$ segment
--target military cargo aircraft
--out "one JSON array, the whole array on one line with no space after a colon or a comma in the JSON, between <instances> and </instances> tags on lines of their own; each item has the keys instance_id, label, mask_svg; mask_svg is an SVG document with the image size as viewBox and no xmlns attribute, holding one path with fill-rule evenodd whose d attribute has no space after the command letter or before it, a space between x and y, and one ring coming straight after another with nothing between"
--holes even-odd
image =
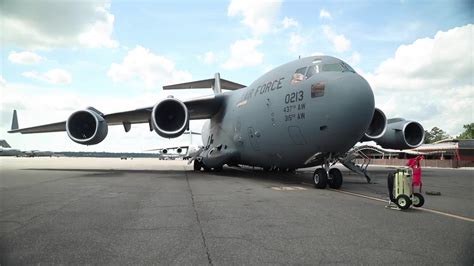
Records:
<instances>
[{"instance_id":1,"label":"military cargo aircraft","mask_svg":"<svg viewBox=\"0 0 474 266\"><path fill-rule=\"evenodd\" d=\"M324 188L328 185L332 188L339 189L343 182L342 173L332 165L341 161L352 170L358 169L346 159L351 156L350 151L357 142L369 140L374 141L385 148L398 149L415 148L422 144L424 139L424 129L420 123L399 118L387 119L382 111L375 107L373 92L368 82L344 61L331 56L313 56L296 60L280 66L264 74L248 86L222 79L217 72L213 79L202 80L168 86L164 86L163 90L202 88L213 88L214 95L183 101L170 97L160 100L153 106L118 113L104 114L92 107L72 113L66 121L19 129L15 111L10 133L20 133L24 134L66 131L71 140L79 144L90 145L99 143L107 137L108 126L123 125L125 132L130 131L132 124L148 123L150 131L154 130L160 136L166 138L174 138L179 136L189 128L189 121L197 119L209 119L202 128L203 146L192 159L196 171L206 170L219 171L225 165L244 165L257 166L266 169L293 169L318 166L313 175L313 181L316 188Z\"/></svg>"},{"instance_id":2,"label":"military cargo aircraft","mask_svg":"<svg viewBox=\"0 0 474 266\"><path fill-rule=\"evenodd\" d=\"M6 140L0 140L0 156L6 156L27 157L49 157L53 156L53 152L47 151L32 150L24 151L17 149L11 147Z\"/></svg>"}]
</instances>

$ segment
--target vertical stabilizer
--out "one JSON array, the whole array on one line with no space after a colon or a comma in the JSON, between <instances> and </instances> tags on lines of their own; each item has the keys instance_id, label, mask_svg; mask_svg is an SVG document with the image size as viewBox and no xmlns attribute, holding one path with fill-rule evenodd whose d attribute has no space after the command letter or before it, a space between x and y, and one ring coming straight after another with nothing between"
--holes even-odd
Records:
<instances>
[{"instance_id":1,"label":"vertical stabilizer","mask_svg":"<svg viewBox=\"0 0 474 266\"><path fill-rule=\"evenodd\" d=\"M12 121L11 130L14 130L19 129L17 114L17 111L15 110L14 109L13 114Z\"/></svg>"},{"instance_id":2,"label":"vertical stabilizer","mask_svg":"<svg viewBox=\"0 0 474 266\"><path fill-rule=\"evenodd\" d=\"M218 94L222 92L221 86L220 73L215 73L214 83L213 90L215 94Z\"/></svg>"}]
</instances>

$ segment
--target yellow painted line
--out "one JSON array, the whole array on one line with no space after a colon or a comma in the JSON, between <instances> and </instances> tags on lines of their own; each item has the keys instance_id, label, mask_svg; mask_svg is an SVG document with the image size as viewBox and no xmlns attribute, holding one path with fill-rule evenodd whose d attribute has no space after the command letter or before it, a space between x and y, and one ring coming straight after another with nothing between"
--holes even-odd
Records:
<instances>
[{"instance_id":1,"label":"yellow painted line","mask_svg":"<svg viewBox=\"0 0 474 266\"><path fill-rule=\"evenodd\" d=\"M416 209L424 211L441 215L461 220L470 222L474 222L474 219L462 216L449 213L430 209L424 208L420 207L422 208L416 208ZM329 189L329 190L341 193L350 195L364 198L378 201L383 202L388 202L388 200L384 200L379 198L368 196L362 194L350 192L342 190Z\"/></svg>"},{"instance_id":2,"label":"yellow painted line","mask_svg":"<svg viewBox=\"0 0 474 266\"><path fill-rule=\"evenodd\" d=\"M420 207L422 208L417 208L424 211L425 211L442 215L458 219L470 222L474 222L474 219L473 219L466 217L457 215L444 212L434 210L425 208Z\"/></svg>"}]
</instances>

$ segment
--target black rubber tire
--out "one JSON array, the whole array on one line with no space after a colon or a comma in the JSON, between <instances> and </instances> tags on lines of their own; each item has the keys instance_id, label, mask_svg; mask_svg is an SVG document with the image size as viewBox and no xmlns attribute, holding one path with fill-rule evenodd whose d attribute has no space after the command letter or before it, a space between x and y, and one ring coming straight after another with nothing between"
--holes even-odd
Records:
<instances>
[{"instance_id":1,"label":"black rubber tire","mask_svg":"<svg viewBox=\"0 0 474 266\"><path fill-rule=\"evenodd\" d=\"M198 160L194 160L194 162L193 167L194 171L201 171L202 166L200 162Z\"/></svg>"},{"instance_id":2,"label":"black rubber tire","mask_svg":"<svg viewBox=\"0 0 474 266\"><path fill-rule=\"evenodd\" d=\"M313 176L313 181L315 188L320 189L325 189L327 185L328 179L326 171L322 168L317 168L314 173Z\"/></svg>"},{"instance_id":3,"label":"black rubber tire","mask_svg":"<svg viewBox=\"0 0 474 266\"><path fill-rule=\"evenodd\" d=\"M399 195L396 199L396 203L399 208L403 210L405 210L409 208L412 202L411 202L410 198L406 195Z\"/></svg>"},{"instance_id":4,"label":"black rubber tire","mask_svg":"<svg viewBox=\"0 0 474 266\"><path fill-rule=\"evenodd\" d=\"M413 196L414 200L412 202L414 207L421 207L423 206L425 201L423 196L421 195L423 194L418 193L414 193Z\"/></svg>"},{"instance_id":5,"label":"black rubber tire","mask_svg":"<svg viewBox=\"0 0 474 266\"><path fill-rule=\"evenodd\" d=\"M331 168L329 171L329 186L334 189L340 189L342 185L343 181L343 177L341 172L339 169L335 168Z\"/></svg>"}]
</instances>

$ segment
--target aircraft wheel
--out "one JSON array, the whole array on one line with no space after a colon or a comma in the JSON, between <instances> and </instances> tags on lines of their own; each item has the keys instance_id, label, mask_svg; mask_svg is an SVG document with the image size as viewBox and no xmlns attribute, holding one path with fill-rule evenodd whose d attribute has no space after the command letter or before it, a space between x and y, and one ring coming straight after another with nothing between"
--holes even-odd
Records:
<instances>
[{"instance_id":1,"label":"aircraft wheel","mask_svg":"<svg viewBox=\"0 0 474 266\"><path fill-rule=\"evenodd\" d=\"M343 181L343 177L341 172L339 169L335 168L331 168L329 171L329 177L330 177L328 181L330 187L334 189L339 189L342 185Z\"/></svg>"},{"instance_id":2,"label":"aircraft wheel","mask_svg":"<svg viewBox=\"0 0 474 266\"><path fill-rule=\"evenodd\" d=\"M202 168L203 168L205 172L210 172L212 169L208 167L202 163Z\"/></svg>"},{"instance_id":3,"label":"aircraft wheel","mask_svg":"<svg viewBox=\"0 0 474 266\"><path fill-rule=\"evenodd\" d=\"M424 204L424 197L419 193L414 193L413 196L413 206L416 207L422 207Z\"/></svg>"},{"instance_id":4,"label":"aircraft wheel","mask_svg":"<svg viewBox=\"0 0 474 266\"><path fill-rule=\"evenodd\" d=\"M315 188L322 189L326 188L328 179L326 171L322 168L317 168L314 173L313 176L313 180Z\"/></svg>"},{"instance_id":5,"label":"aircraft wheel","mask_svg":"<svg viewBox=\"0 0 474 266\"><path fill-rule=\"evenodd\" d=\"M200 162L198 160L194 160L194 162L193 167L194 171L201 171L202 166Z\"/></svg>"},{"instance_id":6,"label":"aircraft wheel","mask_svg":"<svg viewBox=\"0 0 474 266\"><path fill-rule=\"evenodd\" d=\"M399 195L396 199L396 203L399 208L405 210L409 208L412 202L411 202L410 198L406 195Z\"/></svg>"}]
</instances>

